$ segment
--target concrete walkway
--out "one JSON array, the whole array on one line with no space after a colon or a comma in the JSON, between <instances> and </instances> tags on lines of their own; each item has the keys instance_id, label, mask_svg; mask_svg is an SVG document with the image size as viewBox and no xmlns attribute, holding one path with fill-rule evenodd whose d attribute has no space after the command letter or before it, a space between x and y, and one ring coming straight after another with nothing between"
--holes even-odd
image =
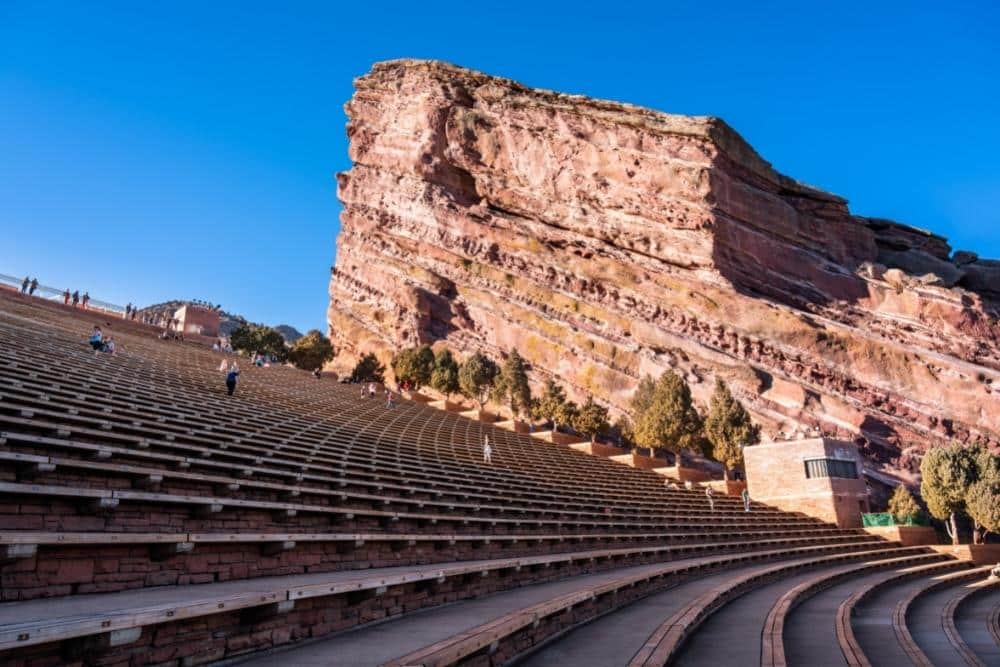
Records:
<instances>
[{"instance_id":1,"label":"concrete walkway","mask_svg":"<svg viewBox=\"0 0 1000 667\"><path fill-rule=\"evenodd\" d=\"M892 575L896 570L886 570L861 577L853 578L820 592L791 611L784 628L784 645L788 664L794 666L825 667L843 667L847 664L837 640L835 621L839 605L863 585ZM882 663L888 666L895 664L909 665L909 660L903 663Z\"/></svg>"},{"instance_id":2,"label":"concrete walkway","mask_svg":"<svg viewBox=\"0 0 1000 667\"><path fill-rule=\"evenodd\" d=\"M955 624L960 635L968 645L986 665L1000 665L1000 645L995 642L988 629L987 622L991 613L995 614L1000 603L1000 591L974 597L959 608L956 615Z\"/></svg>"}]
</instances>

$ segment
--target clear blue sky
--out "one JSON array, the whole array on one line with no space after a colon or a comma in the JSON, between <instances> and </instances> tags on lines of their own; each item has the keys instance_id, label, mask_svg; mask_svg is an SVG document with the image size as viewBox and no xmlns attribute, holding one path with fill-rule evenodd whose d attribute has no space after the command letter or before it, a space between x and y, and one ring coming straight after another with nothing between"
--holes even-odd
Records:
<instances>
[{"instance_id":1,"label":"clear blue sky","mask_svg":"<svg viewBox=\"0 0 1000 667\"><path fill-rule=\"evenodd\" d=\"M145 304L169 298L205 298L259 321L325 328L326 290L339 220L333 174L348 167L342 105L352 93L352 80L377 60L404 57L437 58L516 79L530 85L637 103L670 112L722 116L783 173L847 197L856 213L892 218L947 235L957 247L1000 258L1000 11L996 2L864 2L845 10L841 3L693 2L608 3L476 2L225 3L0 1L0 272L38 275L44 283L86 289L105 300Z\"/></svg>"}]
</instances>

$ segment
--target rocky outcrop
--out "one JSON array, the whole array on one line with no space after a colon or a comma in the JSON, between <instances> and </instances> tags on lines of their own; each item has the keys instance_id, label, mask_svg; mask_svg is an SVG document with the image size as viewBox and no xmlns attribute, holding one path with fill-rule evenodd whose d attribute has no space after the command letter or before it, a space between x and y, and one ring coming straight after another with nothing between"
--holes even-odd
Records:
<instances>
[{"instance_id":1,"label":"rocky outcrop","mask_svg":"<svg viewBox=\"0 0 1000 667\"><path fill-rule=\"evenodd\" d=\"M347 109L352 169L338 175L342 225L330 288L329 327L340 358L440 340L463 353L482 349L497 358L515 346L532 364L535 380L556 375L579 397L589 392L616 409L624 409L639 377L675 367L687 377L697 397L706 399L714 376L724 376L772 436L800 429L858 438L873 460L911 470L922 448L952 439L1000 444L1000 264L955 252L938 236L889 221L853 216L844 199L780 175L725 123L715 118L676 116L622 104L542 91L446 64L409 60L380 63L358 81Z\"/></svg>"}]
</instances>

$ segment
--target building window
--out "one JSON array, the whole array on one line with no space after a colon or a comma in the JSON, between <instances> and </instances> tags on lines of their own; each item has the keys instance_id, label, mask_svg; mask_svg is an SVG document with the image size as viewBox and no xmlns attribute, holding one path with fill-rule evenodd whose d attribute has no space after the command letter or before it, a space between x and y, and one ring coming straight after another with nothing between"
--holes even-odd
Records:
<instances>
[{"instance_id":1,"label":"building window","mask_svg":"<svg viewBox=\"0 0 1000 667\"><path fill-rule=\"evenodd\" d=\"M819 459L811 459L805 460L805 473L807 478L817 478L832 477L854 479L858 478L856 463L852 460L835 459L827 458L821 458Z\"/></svg>"}]
</instances>

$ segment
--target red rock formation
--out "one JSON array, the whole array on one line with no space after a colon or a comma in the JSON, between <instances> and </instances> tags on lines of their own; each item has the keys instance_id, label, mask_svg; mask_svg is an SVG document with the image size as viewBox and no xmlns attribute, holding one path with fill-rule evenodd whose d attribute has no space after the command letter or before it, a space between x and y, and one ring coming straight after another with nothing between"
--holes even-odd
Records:
<instances>
[{"instance_id":1,"label":"red rock formation","mask_svg":"<svg viewBox=\"0 0 1000 667\"><path fill-rule=\"evenodd\" d=\"M872 458L911 469L921 448L940 441L981 439L1000 445L1000 264L951 250L943 238L892 222L851 216L845 200L782 176L720 119L669 115L633 106L538 90L442 63L406 60L381 63L359 80L348 105L351 169L337 177L343 209L328 317L331 335L342 356L440 340L462 353L481 349L496 357L515 346L532 364L536 380L555 374L578 396L589 392L616 408L625 408L638 377L676 367L691 381L696 397L707 398L714 375L724 376L771 433L817 427L829 435L862 437Z\"/></svg>"}]
</instances>

